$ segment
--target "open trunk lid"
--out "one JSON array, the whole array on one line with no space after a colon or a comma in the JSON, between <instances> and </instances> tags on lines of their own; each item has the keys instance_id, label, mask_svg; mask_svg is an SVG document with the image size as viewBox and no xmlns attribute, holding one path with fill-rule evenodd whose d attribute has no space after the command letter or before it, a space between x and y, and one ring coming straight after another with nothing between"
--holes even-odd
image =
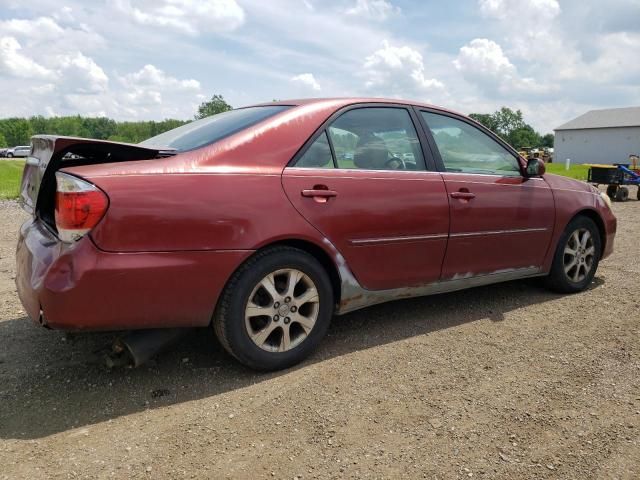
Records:
<instances>
[{"instance_id":1,"label":"open trunk lid","mask_svg":"<svg viewBox=\"0 0 640 480\"><path fill-rule=\"evenodd\" d=\"M31 138L31 153L26 159L20 190L19 201L25 210L35 216L40 215L44 221L48 221L53 212L53 204L55 193L55 171L65 167L105 163L110 163L159 158L174 155L175 151L141 146L127 143L72 137L44 135L36 135Z\"/></svg>"}]
</instances>

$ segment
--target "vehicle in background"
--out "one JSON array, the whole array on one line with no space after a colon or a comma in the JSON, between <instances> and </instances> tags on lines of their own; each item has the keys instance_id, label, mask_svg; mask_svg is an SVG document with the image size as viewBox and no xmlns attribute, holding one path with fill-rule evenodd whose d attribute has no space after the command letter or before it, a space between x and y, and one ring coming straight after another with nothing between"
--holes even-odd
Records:
<instances>
[{"instance_id":1,"label":"vehicle in background","mask_svg":"<svg viewBox=\"0 0 640 480\"><path fill-rule=\"evenodd\" d=\"M5 154L7 158L20 157L26 157L30 155L31 150L31 146L27 145L28 146L18 146L7 149L6 154Z\"/></svg>"},{"instance_id":2,"label":"vehicle in background","mask_svg":"<svg viewBox=\"0 0 640 480\"><path fill-rule=\"evenodd\" d=\"M222 346L243 364L269 371L290 366L310 355L327 331L331 317L386 301L446 292L522 278L544 277L549 288L563 293L580 292L590 286L600 260L612 253L616 226L608 197L587 183L545 173L544 163L538 158L524 159L502 139L468 117L431 105L393 100L347 98L283 101L233 110L190 123L136 145L97 140L39 135L32 138L33 152L25 166L20 195L23 206L33 216L21 228L17 250L17 291L28 315L42 326L71 330L133 330L154 335L162 329L212 326Z\"/></svg>"},{"instance_id":3,"label":"vehicle in background","mask_svg":"<svg viewBox=\"0 0 640 480\"><path fill-rule=\"evenodd\" d=\"M520 156L527 160L533 158L537 158L543 160L545 164L548 163L553 163L553 148L549 147L544 147L536 148L524 146L520 148L518 152Z\"/></svg>"}]
</instances>

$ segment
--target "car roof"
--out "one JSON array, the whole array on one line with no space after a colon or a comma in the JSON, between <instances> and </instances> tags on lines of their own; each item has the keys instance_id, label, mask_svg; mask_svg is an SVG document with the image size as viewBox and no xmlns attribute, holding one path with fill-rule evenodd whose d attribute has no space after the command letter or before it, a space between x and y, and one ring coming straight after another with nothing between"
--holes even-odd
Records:
<instances>
[{"instance_id":1,"label":"car roof","mask_svg":"<svg viewBox=\"0 0 640 480\"><path fill-rule=\"evenodd\" d=\"M418 101L393 98L367 97L327 97L325 98L314 98L292 99L280 100L252 105L251 106L281 105L296 106L309 105L331 101L340 108L350 105L364 103L378 103L401 104L411 106L423 107L464 116L466 115L449 109Z\"/></svg>"}]
</instances>

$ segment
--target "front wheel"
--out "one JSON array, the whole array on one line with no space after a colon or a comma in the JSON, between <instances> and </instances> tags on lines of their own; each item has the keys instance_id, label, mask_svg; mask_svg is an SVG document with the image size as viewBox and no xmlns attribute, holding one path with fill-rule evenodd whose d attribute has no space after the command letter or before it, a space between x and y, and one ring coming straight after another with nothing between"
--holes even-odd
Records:
<instances>
[{"instance_id":1,"label":"front wheel","mask_svg":"<svg viewBox=\"0 0 640 480\"><path fill-rule=\"evenodd\" d=\"M288 247L273 247L260 252L244 263L232 277L225 288L213 318L213 324L216 335L225 349L242 363L252 368L262 370L275 370L289 367L303 360L315 349L327 331L333 312L333 292L330 280L323 266L312 256L301 250Z\"/></svg>"},{"instance_id":2,"label":"front wheel","mask_svg":"<svg viewBox=\"0 0 640 480\"><path fill-rule=\"evenodd\" d=\"M6 154L6 157L9 158L13 158L14 155L10 152Z\"/></svg>"},{"instance_id":3,"label":"front wheel","mask_svg":"<svg viewBox=\"0 0 640 480\"><path fill-rule=\"evenodd\" d=\"M582 291L587 288L594 276L599 263L601 248L601 241L599 231L592 219L580 215L571 221L561 236L557 246L550 274L547 278L547 284L552 290L563 293L574 293Z\"/></svg>"}]
</instances>

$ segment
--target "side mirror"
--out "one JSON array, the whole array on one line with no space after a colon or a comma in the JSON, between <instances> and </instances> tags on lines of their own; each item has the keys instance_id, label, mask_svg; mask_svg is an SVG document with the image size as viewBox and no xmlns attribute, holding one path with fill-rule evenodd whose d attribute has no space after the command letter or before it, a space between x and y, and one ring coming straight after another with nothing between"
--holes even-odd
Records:
<instances>
[{"instance_id":1,"label":"side mirror","mask_svg":"<svg viewBox=\"0 0 640 480\"><path fill-rule=\"evenodd\" d=\"M544 175L546 171L546 168L544 163L541 159L537 158L532 158L528 160L526 168L526 173L527 177L538 177Z\"/></svg>"}]
</instances>

